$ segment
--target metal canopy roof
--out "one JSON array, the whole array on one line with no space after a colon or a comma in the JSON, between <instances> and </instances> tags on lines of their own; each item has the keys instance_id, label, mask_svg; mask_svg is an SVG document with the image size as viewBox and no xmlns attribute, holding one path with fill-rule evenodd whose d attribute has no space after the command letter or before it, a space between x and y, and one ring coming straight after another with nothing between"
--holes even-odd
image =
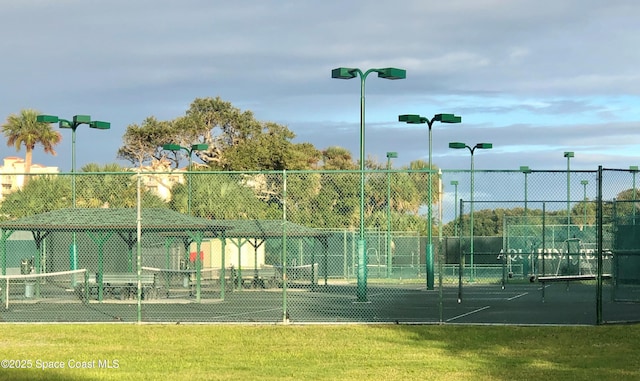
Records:
<instances>
[{"instance_id":1,"label":"metal canopy roof","mask_svg":"<svg viewBox=\"0 0 640 381\"><path fill-rule=\"evenodd\" d=\"M216 220L215 224L225 224L230 226L230 230L225 233L225 236L229 238L277 238L285 235L289 237L301 237L320 238L330 235L326 232L287 221L281 220Z\"/></svg>"},{"instance_id":2,"label":"metal canopy roof","mask_svg":"<svg viewBox=\"0 0 640 381\"><path fill-rule=\"evenodd\" d=\"M141 212L141 228L143 232L157 232L175 236L179 236L191 231L203 232L207 236L216 236L223 231L228 238L275 238L284 236L318 238L326 237L329 233L287 221L279 220L213 220L185 215L170 209L158 208L143 208ZM0 229L19 231L46 232L71 232L102 231L131 232L137 230L137 210L133 208L66 208L13 220L0 222Z\"/></svg>"},{"instance_id":3,"label":"metal canopy roof","mask_svg":"<svg viewBox=\"0 0 640 381\"><path fill-rule=\"evenodd\" d=\"M0 222L0 229L23 231L62 232L109 231L135 231L137 227L137 210L133 208L67 208L44 213L9 221ZM196 231L209 232L214 235L227 230L231 228L230 224L220 221L212 221L204 218L187 216L169 209L155 208L146 208L141 210L141 230L148 232L175 232Z\"/></svg>"}]
</instances>

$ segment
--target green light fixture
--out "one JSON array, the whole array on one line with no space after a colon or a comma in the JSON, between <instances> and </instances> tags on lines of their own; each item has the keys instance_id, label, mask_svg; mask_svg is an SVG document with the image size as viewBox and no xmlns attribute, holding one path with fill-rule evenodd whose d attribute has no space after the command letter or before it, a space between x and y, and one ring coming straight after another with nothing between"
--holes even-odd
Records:
<instances>
[{"instance_id":1,"label":"green light fixture","mask_svg":"<svg viewBox=\"0 0 640 381\"><path fill-rule=\"evenodd\" d=\"M449 148L456 149L468 149L471 155L471 187L470 198L471 196L470 205L470 265L471 269L469 282L474 282L474 220L474 213L474 153L476 149L492 149L493 147L492 143L477 143L475 146L471 147L461 142L449 142Z\"/></svg>"},{"instance_id":2,"label":"green light fixture","mask_svg":"<svg viewBox=\"0 0 640 381\"><path fill-rule=\"evenodd\" d=\"M356 290L358 302L367 302L367 266L368 262L366 248L364 214L365 207L364 202L365 176L364 177L365 163L365 85L367 76L371 73L377 73L378 77L391 80L406 79L406 70L392 67L384 68L372 68L364 72L358 68L340 67L331 70L331 78L336 79L352 79L360 76L360 150L359 161L360 183L360 198L359 227L357 247L358 254L357 261L357 288Z\"/></svg>"},{"instance_id":3,"label":"green light fixture","mask_svg":"<svg viewBox=\"0 0 640 381\"><path fill-rule=\"evenodd\" d=\"M432 126L436 121L441 123L454 124L461 123L462 118L453 114L442 114L435 114L431 119L415 114L404 114L398 116L398 121L410 124L427 124L428 128L428 147L429 151L428 166L429 166L428 181L427 240L426 252L425 256L426 276L426 285L428 290L434 290L434 266L433 243L433 236L432 227L433 223L432 210L432 200L433 202L431 170L433 170L432 157Z\"/></svg>"}]
</instances>

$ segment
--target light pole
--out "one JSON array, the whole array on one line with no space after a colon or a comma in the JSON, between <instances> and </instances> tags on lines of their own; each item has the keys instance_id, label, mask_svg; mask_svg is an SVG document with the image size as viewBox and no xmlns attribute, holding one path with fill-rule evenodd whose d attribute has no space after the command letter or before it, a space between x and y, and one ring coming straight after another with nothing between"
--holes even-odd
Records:
<instances>
[{"instance_id":1,"label":"light pole","mask_svg":"<svg viewBox=\"0 0 640 381\"><path fill-rule=\"evenodd\" d=\"M427 204L428 208L427 225L427 239L426 256L425 260L426 264L426 281L428 290L434 290L434 268L433 264L434 260L433 255L432 228L433 221L432 218L432 182L431 173L433 169L432 164L432 127L435 121L443 123L461 123L461 117L453 114L436 114L431 119L413 114L407 114L403 115L399 115L398 120L409 124L428 124L428 139L429 149L428 164L429 168L428 179L428 199Z\"/></svg>"},{"instance_id":2,"label":"light pole","mask_svg":"<svg viewBox=\"0 0 640 381\"><path fill-rule=\"evenodd\" d=\"M377 73L379 78L394 80L406 78L406 70L395 68L370 69L364 72L357 68L340 67L332 70L331 77L335 79L351 79L360 76L360 152L359 156L360 188L360 205L359 228L359 235L357 244L358 256L357 287L357 302L367 302L367 259L364 225L364 198L365 178L364 174L365 166L365 82L368 75L373 72Z\"/></svg>"},{"instance_id":3,"label":"light pole","mask_svg":"<svg viewBox=\"0 0 640 381\"><path fill-rule=\"evenodd\" d=\"M526 219L528 212L528 176L531 172L530 168L527 166L520 166L520 172L524 173L524 215Z\"/></svg>"},{"instance_id":4,"label":"light pole","mask_svg":"<svg viewBox=\"0 0 640 381\"><path fill-rule=\"evenodd\" d=\"M51 115L36 115L37 122L48 123L58 123L59 128L70 128L72 131L72 140L71 144L72 148L72 158L71 169L72 175L71 179L72 189L72 207L76 209L76 155L75 151L76 139L76 130L80 125L85 124L94 129L106 130L110 129L110 123L103 121L92 121L90 115L75 115L70 122L70 120L62 119L57 116ZM75 230L72 234L72 245L70 249L70 270L77 270L77 243L76 234ZM75 286L75 278L73 282Z\"/></svg>"},{"instance_id":5,"label":"light pole","mask_svg":"<svg viewBox=\"0 0 640 381\"><path fill-rule=\"evenodd\" d=\"M192 170L192 155L194 151L208 150L208 144L201 143L191 145L191 147L183 147L177 144L165 144L161 147L165 150L174 151L185 150L188 155L189 164L188 169L188 215L191 216L192 188L192 178L191 174ZM200 291L202 260L199 250L199 245L197 245L195 257L196 283L197 298L199 301L200 295ZM187 259L190 253L186 253ZM185 261L185 263L189 263L189 261Z\"/></svg>"},{"instance_id":6,"label":"light pole","mask_svg":"<svg viewBox=\"0 0 640 381\"><path fill-rule=\"evenodd\" d=\"M633 178L632 189L632 222L633 220L632 225L636 224L635 218L636 210L636 175L638 171L638 166L630 166L629 168L632 173Z\"/></svg>"},{"instance_id":7,"label":"light pole","mask_svg":"<svg viewBox=\"0 0 640 381\"><path fill-rule=\"evenodd\" d=\"M47 115L37 115L37 122L50 123L58 123L60 128L70 128L72 131L72 165L71 169L72 175L72 204L74 209L76 206L75 177L76 158L75 157L76 129L83 124L87 124L91 128L99 129L103 130L110 129L110 123L102 121L91 121L91 117L88 115L75 115L71 121L57 117L59 116Z\"/></svg>"},{"instance_id":8,"label":"light pole","mask_svg":"<svg viewBox=\"0 0 640 381\"><path fill-rule=\"evenodd\" d=\"M492 143L478 143L473 147L468 146L464 143L458 142L449 142L449 148L456 149L462 149L467 148L471 155L471 181L470 204L470 265L471 269L470 276L470 282L474 282L474 221L473 217L474 213L474 153L476 149L492 149Z\"/></svg>"},{"instance_id":9,"label":"light pole","mask_svg":"<svg viewBox=\"0 0 640 381\"><path fill-rule=\"evenodd\" d=\"M458 187L459 183L457 180L453 180L449 183L454 186L454 236L458 237L458 214L457 216L458 208L457 204L458 194Z\"/></svg>"},{"instance_id":10,"label":"light pole","mask_svg":"<svg viewBox=\"0 0 640 381\"><path fill-rule=\"evenodd\" d=\"M564 157L568 158L567 159L567 240L571 239L570 238L570 159L574 156L574 152L564 152Z\"/></svg>"},{"instance_id":11,"label":"light pole","mask_svg":"<svg viewBox=\"0 0 640 381\"><path fill-rule=\"evenodd\" d=\"M588 183L588 180L581 180L581 184L583 185L583 211L584 213L583 224L586 230L587 220L587 202L586 191L586 187Z\"/></svg>"},{"instance_id":12,"label":"light pole","mask_svg":"<svg viewBox=\"0 0 640 381\"><path fill-rule=\"evenodd\" d=\"M520 170L524 175L524 221L526 232L525 237L528 236L528 202L528 174L532 172L528 166L520 166ZM527 276L529 272L529 263L532 263L531 258L531 253L529 253L528 258L524 261L523 266L523 276ZM526 237L524 240L526 245Z\"/></svg>"},{"instance_id":13,"label":"light pole","mask_svg":"<svg viewBox=\"0 0 640 381\"><path fill-rule=\"evenodd\" d=\"M392 274L392 266L391 243L391 197L390 184L391 180L390 175L391 163L391 159L399 157L398 156L397 152L386 152L387 162L387 225L387 240L386 244L387 264L387 278L390 278Z\"/></svg>"},{"instance_id":14,"label":"light pole","mask_svg":"<svg viewBox=\"0 0 640 381\"><path fill-rule=\"evenodd\" d=\"M188 155L189 164L188 171L189 178L188 179L188 215L191 216L192 190L192 179L191 175L192 169L192 152L197 151L208 150L208 144L201 143L199 144L194 144L189 148L181 146L177 144L166 144L161 147L165 150L174 151L185 150Z\"/></svg>"}]
</instances>

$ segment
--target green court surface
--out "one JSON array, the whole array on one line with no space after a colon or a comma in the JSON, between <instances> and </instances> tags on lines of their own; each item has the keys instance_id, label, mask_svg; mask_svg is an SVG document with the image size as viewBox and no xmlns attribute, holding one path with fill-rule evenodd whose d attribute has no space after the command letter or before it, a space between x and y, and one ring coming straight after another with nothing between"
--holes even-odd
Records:
<instances>
[{"instance_id":1,"label":"green court surface","mask_svg":"<svg viewBox=\"0 0 640 381\"><path fill-rule=\"evenodd\" d=\"M222 300L219 293L202 293L199 302L187 294L143 300L138 304L136 299L106 299L101 302L95 300L85 303L76 298L20 299L12 300L8 307L0 306L0 319L5 322L115 322L248 323L356 323L447 324L582 325L596 324L598 315L595 282L560 282L544 284L524 283L506 284L504 288L495 284L477 284L449 285L427 291L421 283L387 284L368 285L366 301L357 301L355 284L333 284L288 288L285 293L281 288L263 288L227 291ZM612 301L610 286L603 288L602 322L627 322L640 320L640 303Z\"/></svg>"}]
</instances>

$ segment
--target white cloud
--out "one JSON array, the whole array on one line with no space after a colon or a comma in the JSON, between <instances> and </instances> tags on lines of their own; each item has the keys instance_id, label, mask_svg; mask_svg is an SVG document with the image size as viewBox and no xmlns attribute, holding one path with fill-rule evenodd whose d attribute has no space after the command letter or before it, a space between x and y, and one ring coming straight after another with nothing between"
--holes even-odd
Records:
<instances>
[{"instance_id":1,"label":"white cloud","mask_svg":"<svg viewBox=\"0 0 640 381\"><path fill-rule=\"evenodd\" d=\"M78 161L113 161L126 125L140 122L146 117L173 118L183 113L195 97L219 96L268 120L289 125L299 136L322 148L333 144L358 149L359 85L356 80L343 82L330 79L330 70L341 65L366 68L393 66L407 69L407 80L390 82L372 78L367 81L367 151L380 158L392 145L402 152L399 163L425 158L425 131L418 127L398 126L397 114L451 112L462 114L464 123L457 129L441 126L434 131L434 155L448 165L465 165L465 158L447 151L448 139L491 140L495 147L482 164L496 168L522 159L532 166L562 166L556 151L568 148L625 167L638 143L634 132L640 121L637 64L640 60L640 36L637 20L640 4L634 0L607 2L596 0L459 0L447 1L399 0L390 7L375 6L368 2L271 0L232 2L149 0L125 1L31 0L27 1L1 1L0 84L7 95L0 106L0 119L29 106L59 114L92 113L113 122L113 130L103 139L105 155L98 158L79 152ZM68 138L55 158L42 154L35 159L67 168Z\"/></svg>"}]
</instances>

